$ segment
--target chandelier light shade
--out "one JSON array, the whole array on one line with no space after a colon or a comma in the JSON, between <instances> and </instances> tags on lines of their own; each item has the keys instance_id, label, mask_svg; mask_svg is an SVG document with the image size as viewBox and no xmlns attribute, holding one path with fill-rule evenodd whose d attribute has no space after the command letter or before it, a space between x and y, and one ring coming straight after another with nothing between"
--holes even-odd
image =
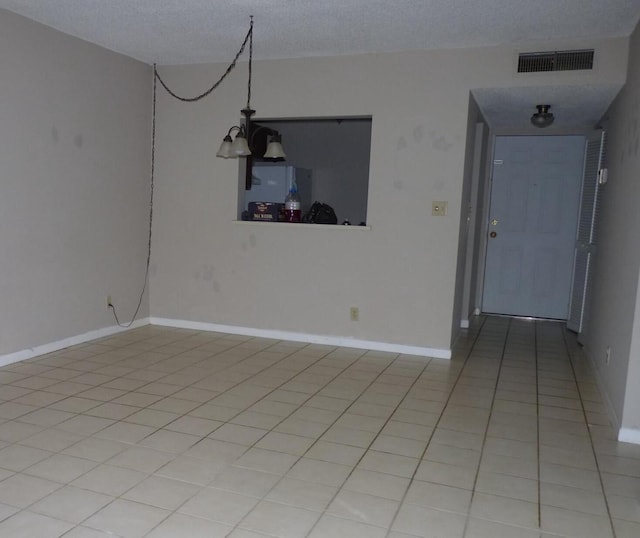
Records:
<instances>
[{"instance_id":1,"label":"chandelier light shade","mask_svg":"<svg viewBox=\"0 0 640 538\"><path fill-rule=\"evenodd\" d=\"M536 105L537 112L532 115L531 119L531 123L535 126L540 128L544 128L549 126L553 123L555 118L553 113L549 112L551 105Z\"/></svg>"},{"instance_id":2,"label":"chandelier light shade","mask_svg":"<svg viewBox=\"0 0 640 538\"><path fill-rule=\"evenodd\" d=\"M274 159L282 159L286 158L281 142L281 135L277 133L272 135L263 158Z\"/></svg>"},{"instance_id":3,"label":"chandelier light shade","mask_svg":"<svg viewBox=\"0 0 640 538\"><path fill-rule=\"evenodd\" d=\"M232 144L231 149L234 156L240 157L244 157L248 156L252 154L247 141L243 128L241 127Z\"/></svg>"},{"instance_id":4,"label":"chandelier light shade","mask_svg":"<svg viewBox=\"0 0 640 538\"><path fill-rule=\"evenodd\" d=\"M229 158L233 157L232 144L233 141L230 135L226 135L216 155L218 157L225 158Z\"/></svg>"}]
</instances>

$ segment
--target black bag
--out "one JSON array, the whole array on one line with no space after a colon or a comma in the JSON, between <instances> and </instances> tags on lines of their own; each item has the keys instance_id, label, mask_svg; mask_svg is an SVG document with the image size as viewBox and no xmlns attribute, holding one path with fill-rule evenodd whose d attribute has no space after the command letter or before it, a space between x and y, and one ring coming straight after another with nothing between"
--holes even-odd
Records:
<instances>
[{"instance_id":1,"label":"black bag","mask_svg":"<svg viewBox=\"0 0 640 538\"><path fill-rule=\"evenodd\" d=\"M332 207L327 204L318 202L314 202L307 214L303 217L303 222L307 223L326 224L337 224L338 220L335 212Z\"/></svg>"}]
</instances>

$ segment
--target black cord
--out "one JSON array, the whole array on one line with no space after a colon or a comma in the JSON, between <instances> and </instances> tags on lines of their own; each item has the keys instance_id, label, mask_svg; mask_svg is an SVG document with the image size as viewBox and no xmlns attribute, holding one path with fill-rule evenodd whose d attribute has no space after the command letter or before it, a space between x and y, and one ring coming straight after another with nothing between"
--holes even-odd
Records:
<instances>
[{"instance_id":1,"label":"black cord","mask_svg":"<svg viewBox=\"0 0 640 538\"><path fill-rule=\"evenodd\" d=\"M139 312L148 283L149 272L151 256L152 231L153 213L154 182L155 178L155 149L156 127L156 103L157 87L156 78L154 75L153 84L152 126L151 162L150 181L150 197L149 220L147 255L144 282L142 290L140 294L137 306L132 318L128 324L121 324L118 318L115 306L110 302L108 306L111 309L116 322L119 327L128 328L133 324ZM154 65L154 73L155 71L155 63Z\"/></svg>"},{"instance_id":2,"label":"black cord","mask_svg":"<svg viewBox=\"0 0 640 538\"><path fill-rule=\"evenodd\" d=\"M251 16L250 28L238 52L222 76L213 86L203 93L195 97L189 98L182 97L170 90L159 74L155 63L153 66L153 93L152 126L151 163L150 192L149 226L148 239L147 256L144 281L143 287L139 297L138 304L131 320L128 324L121 324L117 315L115 306L111 302L107 305L111 309L116 322L119 327L128 328L133 324L139 312L148 283L151 254L154 185L155 175L155 150L156 128L156 115L157 81L159 81L166 91L173 97L184 102L195 102L205 97L214 91L236 66L237 60L245 49L247 42L249 42L250 53L247 109L250 109L252 64L252 54L253 44L252 40L253 30L253 16Z\"/></svg>"},{"instance_id":3,"label":"black cord","mask_svg":"<svg viewBox=\"0 0 640 538\"><path fill-rule=\"evenodd\" d=\"M253 16L251 16L250 29L247 36L249 39L249 51L248 74L248 83L247 100L247 104L246 109L249 110L251 109L250 103L251 99L251 93L252 71L252 66L253 44ZM246 43L246 37L245 40Z\"/></svg>"},{"instance_id":4,"label":"black cord","mask_svg":"<svg viewBox=\"0 0 640 538\"><path fill-rule=\"evenodd\" d=\"M219 80L213 84L210 88L201 94L194 97L182 97L170 89L161 77L157 71L154 63L154 76L158 79L165 90L173 97L184 102L196 102L207 96L215 90L236 66L237 61L245 49L247 42L250 41L250 50L252 53L252 50L253 16L251 19L250 28L238 52ZM250 76L251 79L251 60L249 64ZM250 96L250 81L249 83L249 98Z\"/></svg>"}]
</instances>

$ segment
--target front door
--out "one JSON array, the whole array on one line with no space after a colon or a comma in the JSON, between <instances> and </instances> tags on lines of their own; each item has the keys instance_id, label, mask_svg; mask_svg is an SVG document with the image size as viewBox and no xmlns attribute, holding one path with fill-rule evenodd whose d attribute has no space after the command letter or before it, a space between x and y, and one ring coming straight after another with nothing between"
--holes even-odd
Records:
<instances>
[{"instance_id":1,"label":"front door","mask_svg":"<svg viewBox=\"0 0 640 538\"><path fill-rule=\"evenodd\" d=\"M496 138L490 206L483 302L483 312L491 313L567 320L571 288L576 227L583 168L585 140L583 136L502 136Z\"/></svg>"}]
</instances>

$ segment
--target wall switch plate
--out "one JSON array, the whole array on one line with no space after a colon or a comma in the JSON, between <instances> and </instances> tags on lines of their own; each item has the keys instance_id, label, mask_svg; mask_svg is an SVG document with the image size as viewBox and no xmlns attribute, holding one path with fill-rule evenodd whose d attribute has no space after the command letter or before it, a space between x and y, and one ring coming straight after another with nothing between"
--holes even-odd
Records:
<instances>
[{"instance_id":1,"label":"wall switch plate","mask_svg":"<svg viewBox=\"0 0 640 538\"><path fill-rule=\"evenodd\" d=\"M359 321L359 308L357 307L351 307L350 310L350 317L351 321Z\"/></svg>"},{"instance_id":2,"label":"wall switch plate","mask_svg":"<svg viewBox=\"0 0 640 538\"><path fill-rule=\"evenodd\" d=\"M432 216L446 216L447 212L448 202L446 201L433 201L432 204Z\"/></svg>"}]
</instances>

